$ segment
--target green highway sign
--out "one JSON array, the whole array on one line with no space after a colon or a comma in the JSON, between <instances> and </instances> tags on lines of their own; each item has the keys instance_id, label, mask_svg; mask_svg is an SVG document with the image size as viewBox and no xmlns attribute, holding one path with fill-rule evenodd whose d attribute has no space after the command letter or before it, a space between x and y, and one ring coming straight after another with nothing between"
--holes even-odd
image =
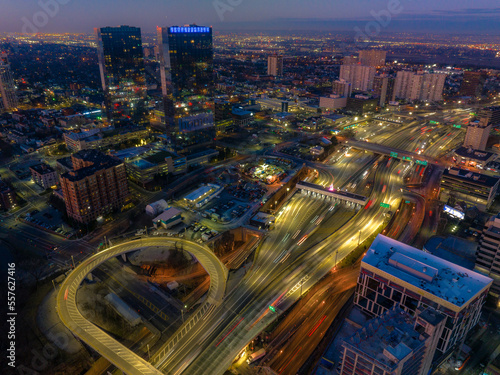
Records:
<instances>
[{"instance_id":1,"label":"green highway sign","mask_svg":"<svg viewBox=\"0 0 500 375\"><path fill-rule=\"evenodd\" d=\"M385 203L382 203L381 202L380 207L386 208L390 208L391 206L389 204Z\"/></svg>"},{"instance_id":2,"label":"green highway sign","mask_svg":"<svg viewBox=\"0 0 500 375\"><path fill-rule=\"evenodd\" d=\"M411 201L407 200L406 199L405 204L410 204L410 202Z\"/></svg>"},{"instance_id":3,"label":"green highway sign","mask_svg":"<svg viewBox=\"0 0 500 375\"><path fill-rule=\"evenodd\" d=\"M397 158L398 157L398 153L394 152L390 152L390 156L393 157Z\"/></svg>"},{"instance_id":4,"label":"green highway sign","mask_svg":"<svg viewBox=\"0 0 500 375\"><path fill-rule=\"evenodd\" d=\"M461 125L457 124L454 124L453 127L459 129L461 128Z\"/></svg>"},{"instance_id":5,"label":"green highway sign","mask_svg":"<svg viewBox=\"0 0 500 375\"><path fill-rule=\"evenodd\" d=\"M416 160L415 162L420 165L427 166L428 164L428 162L426 161Z\"/></svg>"},{"instance_id":6,"label":"green highway sign","mask_svg":"<svg viewBox=\"0 0 500 375\"><path fill-rule=\"evenodd\" d=\"M410 157L402 157L402 160L405 161L412 161L412 158Z\"/></svg>"},{"instance_id":7,"label":"green highway sign","mask_svg":"<svg viewBox=\"0 0 500 375\"><path fill-rule=\"evenodd\" d=\"M269 308L269 310L273 311L271 312L276 312L275 308L274 307L270 305Z\"/></svg>"}]
</instances>

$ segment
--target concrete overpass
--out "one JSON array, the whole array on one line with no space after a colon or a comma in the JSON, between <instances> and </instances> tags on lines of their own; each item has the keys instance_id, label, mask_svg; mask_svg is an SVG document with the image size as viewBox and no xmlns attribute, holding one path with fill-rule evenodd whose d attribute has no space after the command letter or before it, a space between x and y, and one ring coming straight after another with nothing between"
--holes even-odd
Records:
<instances>
[{"instance_id":1,"label":"concrete overpass","mask_svg":"<svg viewBox=\"0 0 500 375\"><path fill-rule=\"evenodd\" d=\"M94 269L107 260L120 255L146 247L159 246L170 246L178 242L182 243L184 249L197 259L210 276L210 286L206 301L186 322L175 334L173 345L180 340L197 321L214 305L220 304L225 293L228 270L211 250L197 243L180 238L146 237L113 246L86 259L75 268L65 279L57 295L57 308L60 319L69 330L126 374L135 375L163 374L159 370L116 340L92 323L85 319L79 311L76 302L76 295L79 287L84 278ZM156 355L156 359L165 352L161 350Z\"/></svg>"},{"instance_id":2,"label":"concrete overpass","mask_svg":"<svg viewBox=\"0 0 500 375\"><path fill-rule=\"evenodd\" d=\"M315 194L324 196L329 198L334 201L338 200L342 201L347 202L356 206L365 206L368 200L367 197L340 190L335 189L331 190L327 189L322 186L303 181L300 181L296 186L296 188L308 194Z\"/></svg>"},{"instance_id":3,"label":"concrete overpass","mask_svg":"<svg viewBox=\"0 0 500 375\"><path fill-rule=\"evenodd\" d=\"M426 162L429 164L440 164L440 161L438 159L421 154L420 155L416 153L393 148L378 144L362 141L349 140L345 142L347 145L357 149L370 151L374 153L381 154L394 157L394 158L416 162L418 161L422 162Z\"/></svg>"}]
</instances>

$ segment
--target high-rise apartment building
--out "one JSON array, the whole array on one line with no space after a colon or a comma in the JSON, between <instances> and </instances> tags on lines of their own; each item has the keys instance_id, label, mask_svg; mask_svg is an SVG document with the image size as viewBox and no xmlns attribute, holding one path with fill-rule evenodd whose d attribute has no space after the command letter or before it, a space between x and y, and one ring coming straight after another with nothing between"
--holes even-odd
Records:
<instances>
[{"instance_id":1,"label":"high-rise apartment building","mask_svg":"<svg viewBox=\"0 0 500 375\"><path fill-rule=\"evenodd\" d=\"M434 101L441 101L447 74L427 73L421 72L417 73L409 71L398 71L394 88L394 97L411 101L418 100L431 102Z\"/></svg>"},{"instance_id":2,"label":"high-rise apartment building","mask_svg":"<svg viewBox=\"0 0 500 375\"><path fill-rule=\"evenodd\" d=\"M185 25L187 26L158 27L157 30L161 75L165 120L172 147L179 151L205 146L213 142L215 135L213 115L214 105L213 96L214 84L212 28L194 25Z\"/></svg>"},{"instance_id":3,"label":"high-rise apartment building","mask_svg":"<svg viewBox=\"0 0 500 375\"><path fill-rule=\"evenodd\" d=\"M337 80L339 81L334 81L332 87L332 94L341 96L342 97L350 97L352 93L352 85L351 83L344 80Z\"/></svg>"},{"instance_id":4,"label":"high-rise apartment building","mask_svg":"<svg viewBox=\"0 0 500 375\"><path fill-rule=\"evenodd\" d=\"M275 54L273 55L268 56L268 63L267 74L271 76L277 76L279 77L283 76L283 57L284 56Z\"/></svg>"},{"instance_id":5,"label":"high-rise apartment building","mask_svg":"<svg viewBox=\"0 0 500 375\"><path fill-rule=\"evenodd\" d=\"M475 121L471 121L467 127L466 138L465 136L464 145L465 147L469 147L475 150L485 151L490 134L493 125L488 122L488 118L484 117L479 120Z\"/></svg>"},{"instance_id":6,"label":"high-rise apartment building","mask_svg":"<svg viewBox=\"0 0 500 375\"><path fill-rule=\"evenodd\" d=\"M386 62L387 52L380 50L363 50L359 52L359 61L361 65L376 67L384 66Z\"/></svg>"},{"instance_id":7,"label":"high-rise apartment building","mask_svg":"<svg viewBox=\"0 0 500 375\"><path fill-rule=\"evenodd\" d=\"M351 337L342 343L343 352L340 369L340 375L427 375L431 367L438 341L442 334L446 320L444 315L432 309L417 310L414 317L395 305L383 314L369 321Z\"/></svg>"},{"instance_id":8,"label":"high-rise apartment building","mask_svg":"<svg viewBox=\"0 0 500 375\"><path fill-rule=\"evenodd\" d=\"M0 55L0 111L12 109L17 107L18 101L15 84L12 74L7 54L2 52Z\"/></svg>"},{"instance_id":9,"label":"high-rise apartment building","mask_svg":"<svg viewBox=\"0 0 500 375\"><path fill-rule=\"evenodd\" d=\"M478 113L478 117L481 119L486 119L482 121L484 121L488 124L490 124L494 126L500 124L500 106L490 106L492 107L487 107L480 109Z\"/></svg>"},{"instance_id":10,"label":"high-rise apartment building","mask_svg":"<svg viewBox=\"0 0 500 375\"><path fill-rule=\"evenodd\" d=\"M443 92L446 80L447 74L441 74L427 73L423 75L421 90L419 100L427 102L440 101L443 99Z\"/></svg>"},{"instance_id":11,"label":"high-rise apartment building","mask_svg":"<svg viewBox=\"0 0 500 375\"><path fill-rule=\"evenodd\" d=\"M342 65L339 78L352 84L352 88L355 90L367 91L373 89L373 83L376 71L376 68L371 66L357 65Z\"/></svg>"},{"instance_id":12,"label":"high-rise apartment building","mask_svg":"<svg viewBox=\"0 0 500 375\"><path fill-rule=\"evenodd\" d=\"M129 194L126 172L123 162L116 158L104 154L96 150L83 150L76 153L71 156L72 166L72 170L61 175L60 182L68 216L73 219L81 223L89 223L101 216L112 212L122 207Z\"/></svg>"},{"instance_id":13,"label":"high-rise apartment building","mask_svg":"<svg viewBox=\"0 0 500 375\"><path fill-rule=\"evenodd\" d=\"M393 100L395 79L386 75L376 76L374 79L373 91L375 95L379 98L379 106L384 107L388 102Z\"/></svg>"},{"instance_id":14,"label":"high-rise apartment building","mask_svg":"<svg viewBox=\"0 0 500 375\"><path fill-rule=\"evenodd\" d=\"M438 341L437 351L441 354L452 350L479 320L482 307L492 283L492 279L425 252L379 234L362 260L361 269L355 294L354 303L364 311L374 316L380 316L397 304L403 309L412 315L416 314L418 309L430 307L438 311L446 317L445 327Z\"/></svg>"},{"instance_id":15,"label":"high-rise apartment building","mask_svg":"<svg viewBox=\"0 0 500 375\"><path fill-rule=\"evenodd\" d=\"M487 74L484 72L464 71L463 80L459 92L460 95L464 96L477 97L481 96L483 91L485 82L486 82Z\"/></svg>"},{"instance_id":16,"label":"high-rise apartment building","mask_svg":"<svg viewBox=\"0 0 500 375\"><path fill-rule=\"evenodd\" d=\"M116 125L121 125L129 123L148 125L147 108L147 91L141 34L140 28L127 26L119 27L107 27L95 29L98 47L98 55L102 85L104 93L106 110L108 121Z\"/></svg>"},{"instance_id":17,"label":"high-rise apartment building","mask_svg":"<svg viewBox=\"0 0 500 375\"><path fill-rule=\"evenodd\" d=\"M493 284L490 290L491 294L500 299L500 213L488 220L482 233L477 251L477 255L475 269L477 271L487 275L493 279Z\"/></svg>"}]
</instances>

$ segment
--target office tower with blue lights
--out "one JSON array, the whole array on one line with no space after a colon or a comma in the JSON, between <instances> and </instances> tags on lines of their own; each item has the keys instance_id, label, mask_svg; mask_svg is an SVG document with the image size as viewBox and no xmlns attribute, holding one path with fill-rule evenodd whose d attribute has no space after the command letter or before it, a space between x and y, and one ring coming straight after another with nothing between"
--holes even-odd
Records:
<instances>
[{"instance_id":1,"label":"office tower with blue lights","mask_svg":"<svg viewBox=\"0 0 500 375\"><path fill-rule=\"evenodd\" d=\"M193 25L180 26L157 27L160 62L164 112L167 131L172 147L177 151L187 151L209 145L214 141L215 131L213 114L214 106L213 91L214 87L212 27Z\"/></svg>"},{"instance_id":2,"label":"office tower with blue lights","mask_svg":"<svg viewBox=\"0 0 500 375\"><path fill-rule=\"evenodd\" d=\"M147 111L147 89L140 27L121 26L119 27L107 27L95 29L98 46L98 55L102 85L105 97L105 103L108 120L113 124L119 126L129 124L135 124L144 125L148 124Z\"/></svg>"}]
</instances>

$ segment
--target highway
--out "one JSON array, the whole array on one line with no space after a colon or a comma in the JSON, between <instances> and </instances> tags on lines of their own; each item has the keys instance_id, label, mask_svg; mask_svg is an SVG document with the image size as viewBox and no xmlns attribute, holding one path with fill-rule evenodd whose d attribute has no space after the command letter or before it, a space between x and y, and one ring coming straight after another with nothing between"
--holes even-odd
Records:
<instances>
[{"instance_id":1,"label":"highway","mask_svg":"<svg viewBox=\"0 0 500 375\"><path fill-rule=\"evenodd\" d=\"M278 218L275 229L271 231L258 251L252 268L238 287L229 295L200 329L200 336L194 349L188 353L176 353L177 359L164 368L169 374L178 374L184 371L188 374L221 374L227 369L240 350L278 316L268 308L271 304L278 313L287 309L305 292L310 288L356 247L359 241L363 241L381 226L389 209L380 207L381 202L390 204L392 209L398 206L401 198L402 177L396 173L401 166L397 163L381 163L377 169L374 188L370 197L373 205L358 212L348 223L332 230L325 240L317 243L311 235L315 221L330 210L332 204L320 198L294 196L284 207L282 216ZM346 210L333 207L331 216ZM309 236L301 243L301 239L309 232ZM298 230L298 236L292 238Z\"/></svg>"},{"instance_id":2,"label":"highway","mask_svg":"<svg viewBox=\"0 0 500 375\"><path fill-rule=\"evenodd\" d=\"M206 303L215 306L221 302L226 290L227 269L209 249L196 243L182 239L175 238L147 237L113 246L86 259L69 274L61 285L57 295L57 309L60 319L69 330L117 367L128 374L162 374L157 369L96 326L84 318L78 309L76 302L76 294L81 283L88 273L92 272L97 267L109 259L128 252L151 246L165 246L170 247L176 242L181 242L184 249L196 257L211 277L211 284L207 298ZM184 337L198 315L194 312L176 335L177 339Z\"/></svg>"}]
</instances>

